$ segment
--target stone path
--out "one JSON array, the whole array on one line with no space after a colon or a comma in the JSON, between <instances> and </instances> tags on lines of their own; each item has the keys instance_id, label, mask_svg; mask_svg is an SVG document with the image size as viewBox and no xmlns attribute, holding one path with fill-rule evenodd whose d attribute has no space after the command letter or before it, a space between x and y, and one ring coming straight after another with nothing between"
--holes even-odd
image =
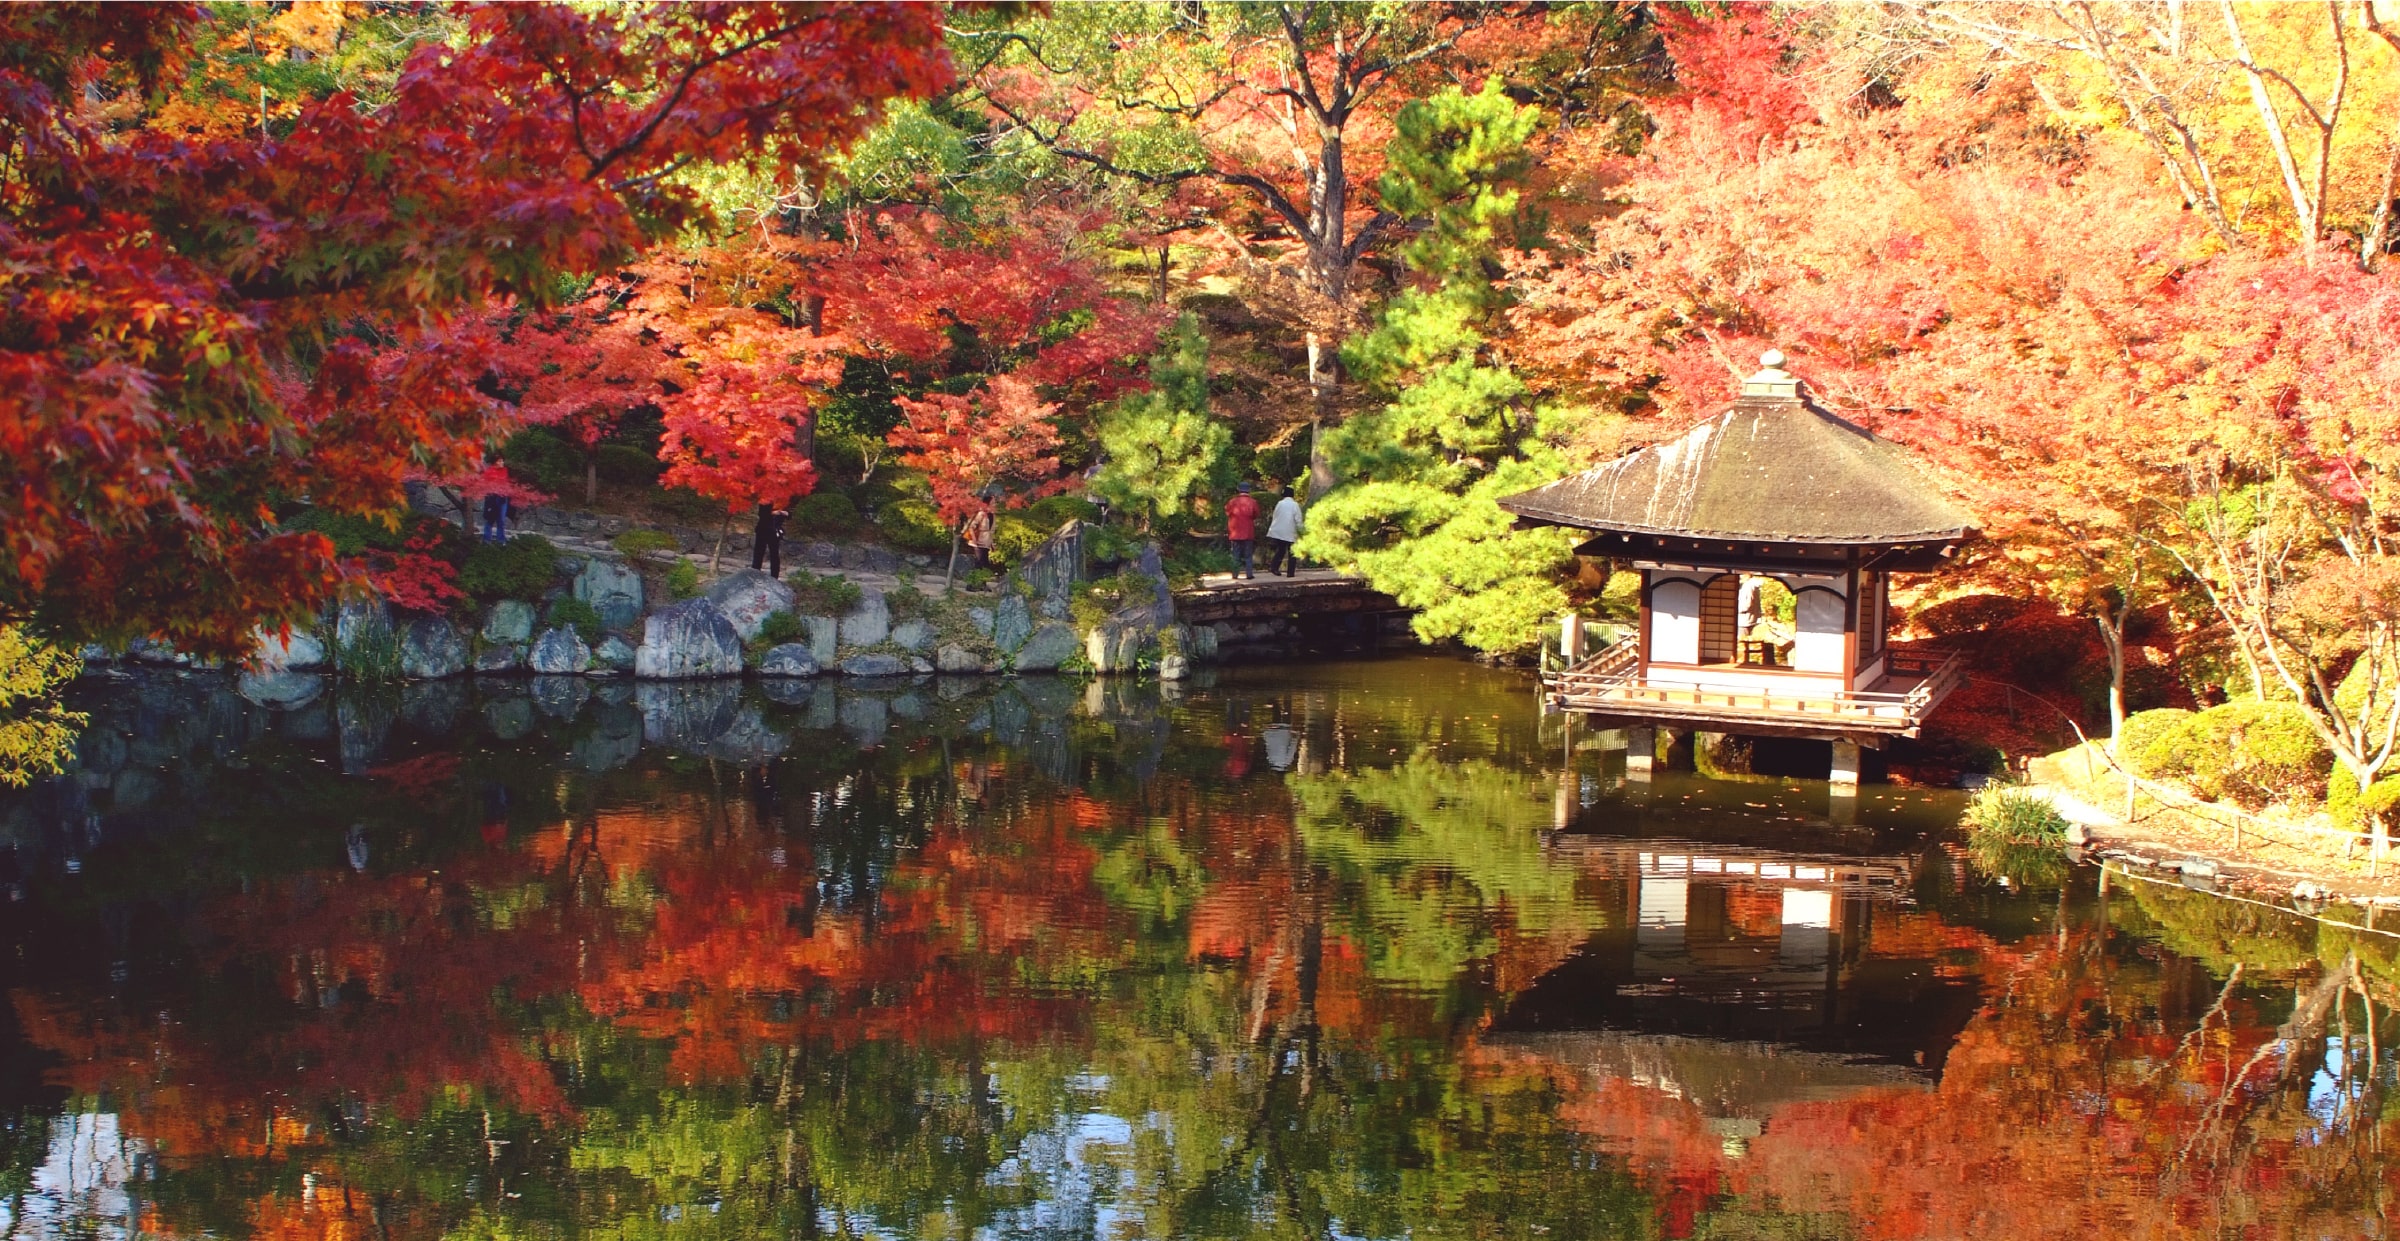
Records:
<instances>
[{"instance_id":1,"label":"stone path","mask_svg":"<svg viewBox=\"0 0 2400 1241\"><path fill-rule=\"evenodd\" d=\"M897 573L845 567L808 564L794 554L802 545L787 544L784 567L787 578L795 569L804 569L817 575L841 577L864 589L890 593L902 583ZM543 537L565 552L586 555L619 555L611 542L557 533L544 533ZM934 594L941 584L937 569L916 569L918 588ZM729 551L719 562L719 577L748 566L747 549L738 558ZM676 558L694 563L700 570L706 583L710 556L705 553L674 553Z\"/></svg>"}]
</instances>

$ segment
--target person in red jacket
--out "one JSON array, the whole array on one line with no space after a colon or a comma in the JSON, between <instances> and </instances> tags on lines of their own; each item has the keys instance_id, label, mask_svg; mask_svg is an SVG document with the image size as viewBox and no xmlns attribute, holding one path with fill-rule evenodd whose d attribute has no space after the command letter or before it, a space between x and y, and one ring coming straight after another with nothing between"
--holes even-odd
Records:
<instances>
[{"instance_id":1,"label":"person in red jacket","mask_svg":"<svg viewBox=\"0 0 2400 1241\"><path fill-rule=\"evenodd\" d=\"M1243 482L1238 485L1237 495L1226 505L1227 530L1235 562L1234 577L1254 580L1253 560L1259 504L1250 494L1251 483Z\"/></svg>"}]
</instances>

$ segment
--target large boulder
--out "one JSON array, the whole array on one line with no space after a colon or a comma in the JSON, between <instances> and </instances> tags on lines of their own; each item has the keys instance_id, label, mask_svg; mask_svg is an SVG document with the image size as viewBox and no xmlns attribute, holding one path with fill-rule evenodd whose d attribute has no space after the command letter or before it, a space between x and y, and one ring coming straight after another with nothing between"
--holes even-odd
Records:
<instances>
[{"instance_id":1,"label":"large boulder","mask_svg":"<svg viewBox=\"0 0 2400 1241\"><path fill-rule=\"evenodd\" d=\"M467 639L456 627L440 617L418 617L410 620L400 634L400 670L403 676L413 679L429 680L457 676L468 668L469 652Z\"/></svg>"},{"instance_id":2,"label":"large boulder","mask_svg":"<svg viewBox=\"0 0 2400 1241\"><path fill-rule=\"evenodd\" d=\"M634 656L634 676L646 679L674 679L737 676L742 672L742 642L732 623L705 599L695 599L654 612L644 619L643 639Z\"/></svg>"},{"instance_id":3,"label":"large boulder","mask_svg":"<svg viewBox=\"0 0 2400 1241\"><path fill-rule=\"evenodd\" d=\"M1024 596L1011 594L1002 598L994 615L992 635L995 646L1004 654L1013 654L1024 645L1033 632L1031 614Z\"/></svg>"},{"instance_id":4,"label":"large boulder","mask_svg":"<svg viewBox=\"0 0 2400 1241\"><path fill-rule=\"evenodd\" d=\"M1015 653L1013 667L1019 672L1042 672L1055 671L1082 648L1082 644L1072 626L1062 622L1050 622L1034 632Z\"/></svg>"},{"instance_id":5,"label":"large boulder","mask_svg":"<svg viewBox=\"0 0 2400 1241\"><path fill-rule=\"evenodd\" d=\"M335 647L337 652L355 651L363 643L376 642L390 635L393 627L388 608L382 599L375 597L350 597L342 600L336 611L334 625Z\"/></svg>"},{"instance_id":6,"label":"large boulder","mask_svg":"<svg viewBox=\"0 0 2400 1241\"><path fill-rule=\"evenodd\" d=\"M474 657L473 670L480 674L503 674L516 672L523 667L527 649L522 645L510 643L486 646Z\"/></svg>"},{"instance_id":7,"label":"large boulder","mask_svg":"<svg viewBox=\"0 0 2400 1241\"><path fill-rule=\"evenodd\" d=\"M533 606L525 601L510 599L495 604L482 630L482 636L488 644L522 644L531 640L536 618Z\"/></svg>"},{"instance_id":8,"label":"large boulder","mask_svg":"<svg viewBox=\"0 0 2400 1241\"><path fill-rule=\"evenodd\" d=\"M636 700L642 716L642 741L694 754L731 728L739 705L739 685L725 681L690 681L671 683L647 683L637 686Z\"/></svg>"},{"instance_id":9,"label":"large boulder","mask_svg":"<svg viewBox=\"0 0 2400 1241\"><path fill-rule=\"evenodd\" d=\"M530 684L532 697L538 709L545 715L562 722L572 722L593 696L589 681L579 676L565 675L535 675Z\"/></svg>"},{"instance_id":10,"label":"large boulder","mask_svg":"<svg viewBox=\"0 0 2400 1241\"><path fill-rule=\"evenodd\" d=\"M714 582L703 596L732 623L742 640L749 641L758 636L768 616L776 612L789 611L794 599L793 591L782 582L757 569L742 569Z\"/></svg>"},{"instance_id":11,"label":"large boulder","mask_svg":"<svg viewBox=\"0 0 2400 1241\"><path fill-rule=\"evenodd\" d=\"M642 580L632 567L622 562L602 557L592 557L575 576L572 589L575 597L591 604L599 614L605 628L628 631L642 619L644 598Z\"/></svg>"},{"instance_id":12,"label":"large boulder","mask_svg":"<svg viewBox=\"0 0 2400 1241\"><path fill-rule=\"evenodd\" d=\"M534 643L526 663L535 674L579 674L589 670L593 656L576 630L570 627L556 627L544 631Z\"/></svg>"},{"instance_id":13,"label":"large boulder","mask_svg":"<svg viewBox=\"0 0 2400 1241\"><path fill-rule=\"evenodd\" d=\"M943 644L936 652L934 661L937 670L943 673L972 673L981 671L984 666L984 657L959 643Z\"/></svg>"},{"instance_id":14,"label":"large boulder","mask_svg":"<svg viewBox=\"0 0 2400 1241\"><path fill-rule=\"evenodd\" d=\"M893 626L890 635L890 641L903 650L913 653L919 653L931 648L935 636L932 626L922 619L910 619Z\"/></svg>"},{"instance_id":15,"label":"large boulder","mask_svg":"<svg viewBox=\"0 0 2400 1241\"><path fill-rule=\"evenodd\" d=\"M800 619L807 646L819 667L829 667L837 660L839 645L839 621L831 616L808 616Z\"/></svg>"},{"instance_id":16,"label":"large boulder","mask_svg":"<svg viewBox=\"0 0 2400 1241\"><path fill-rule=\"evenodd\" d=\"M771 648L762 657L756 670L759 676L769 678L812 677L818 674L820 666L809 647L798 643L786 643Z\"/></svg>"},{"instance_id":17,"label":"large boulder","mask_svg":"<svg viewBox=\"0 0 2400 1241\"><path fill-rule=\"evenodd\" d=\"M882 591L866 590L856 608L840 619L839 644L845 648L860 648L880 645L890 636L890 613Z\"/></svg>"},{"instance_id":18,"label":"large boulder","mask_svg":"<svg viewBox=\"0 0 2400 1241\"><path fill-rule=\"evenodd\" d=\"M237 694L258 706L288 709L300 707L317 698L324 689L325 678L317 673L286 670L244 672L237 679Z\"/></svg>"},{"instance_id":19,"label":"large boulder","mask_svg":"<svg viewBox=\"0 0 2400 1241\"><path fill-rule=\"evenodd\" d=\"M328 662L328 651L322 640L307 632L294 627L280 637L274 630L263 627L255 631L255 646L250 666L262 673L314 671L325 667Z\"/></svg>"},{"instance_id":20,"label":"large boulder","mask_svg":"<svg viewBox=\"0 0 2400 1241\"><path fill-rule=\"evenodd\" d=\"M629 672L634 668L637 651L633 644L616 635L608 635L602 639L592 656L592 671L611 674Z\"/></svg>"},{"instance_id":21,"label":"large boulder","mask_svg":"<svg viewBox=\"0 0 2400 1241\"><path fill-rule=\"evenodd\" d=\"M842 674L853 677L883 677L905 675L909 670L908 665L899 657L887 654L870 653L851 656L842 660L839 666Z\"/></svg>"}]
</instances>

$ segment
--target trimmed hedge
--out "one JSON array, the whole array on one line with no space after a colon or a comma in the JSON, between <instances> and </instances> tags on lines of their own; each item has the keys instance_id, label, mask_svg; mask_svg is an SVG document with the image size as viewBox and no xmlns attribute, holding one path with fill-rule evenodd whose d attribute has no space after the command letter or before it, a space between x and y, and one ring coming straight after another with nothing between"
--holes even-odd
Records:
<instances>
[{"instance_id":1,"label":"trimmed hedge","mask_svg":"<svg viewBox=\"0 0 2400 1241\"><path fill-rule=\"evenodd\" d=\"M534 600L552 585L557 575L558 550L541 535L521 534L499 544L477 544L466 557L458 576L459 588L483 604L509 598Z\"/></svg>"},{"instance_id":2,"label":"trimmed hedge","mask_svg":"<svg viewBox=\"0 0 2400 1241\"><path fill-rule=\"evenodd\" d=\"M2250 699L2224 704L2192 715L2166 728L2140 752L2136 772L2184 780L2200 796L2256 809L2277 801L2318 798L2325 793L2333 758L2301 709L2293 704Z\"/></svg>"},{"instance_id":3,"label":"trimmed hedge","mask_svg":"<svg viewBox=\"0 0 2400 1241\"><path fill-rule=\"evenodd\" d=\"M2195 712L2178 708L2162 708L2128 715L2116 743L2115 751L2118 761L2140 776L2153 777L2164 774L2153 768L2147 756L2151 747L2194 717Z\"/></svg>"},{"instance_id":4,"label":"trimmed hedge","mask_svg":"<svg viewBox=\"0 0 2400 1241\"><path fill-rule=\"evenodd\" d=\"M860 512L849 496L838 490L816 491L800 498L790 509L790 527L796 531L814 533L844 533L856 530L861 522Z\"/></svg>"}]
</instances>

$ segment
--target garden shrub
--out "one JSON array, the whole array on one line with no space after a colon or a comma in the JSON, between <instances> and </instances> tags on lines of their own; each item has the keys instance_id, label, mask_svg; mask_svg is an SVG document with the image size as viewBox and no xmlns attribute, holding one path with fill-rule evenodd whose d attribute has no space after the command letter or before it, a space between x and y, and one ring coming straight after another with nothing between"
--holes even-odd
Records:
<instances>
[{"instance_id":1,"label":"garden shrub","mask_svg":"<svg viewBox=\"0 0 2400 1241\"><path fill-rule=\"evenodd\" d=\"M1045 537L1071 520L1096 521L1101 513L1097 505L1079 496L1060 494L1039 499L1021 510L1026 519L1046 528Z\"/></svg>"},{"instance_id":2,"label":"garden shrub","mask_svg":"<svg viewBox=\"0 0 2400 1241\"><path fill-rule=\"evenodd\" d=\"M881 508L877 523L886 541L899 550L924 554L937 554L949 551L953 532L932 502L908 498L895 500Z\"/></svg>"},{"instance_id":3,"label":"garden shrub","mask_svg":"<svg viewBox=\"0 0 2400 1241\"><path fill-rule=\"evenodd\" d=\"M1099 625L1128 603L1146 601L1154 597L1156 585L1154 580L1141 574L1130 572L1075 585L1070 603L1070 612L1078 628L1087 631Z\"/></svg>"},{"instance_id":4,"label":"garden shrub","mask_svg":"<svg viewBox=\"0 0 2400 1241\"><path fill-rule=\"evenodd\" d=\"M1017 564L1038 548L1056 532L1057 526L1036 521L1022 512L999 513L995 524L993 558L1005 564Z\"/></svg>"},{"instance_id":5,"label":"garden shrub","mask_svg":"<svg viewBox=\"0 0 2400 1241\"><path fill-rule=\"evenodd\" d=\"M2138 776L2151 777L2168 774L2156 768L2149 754L2150 749L2193 717L2196 712L2175 708L2164 708L2132 714L2127 718L2116 741L2115 754L2119 762Z\"/></svg>"},{"instance_id":6,"label":"garden shrub","mask_svg":"<svg viewBox=\"0 0 2400 1241\"><path fill-rule=\"evenodd\" d=\"M642 485L654 483L664 470L664 464L653 454L627 444L601 444L598 450L596 468L600 478L609 482Z\"/></svg>"},{"instance_id":7,"label":"garden shrub","mask_svg":"<svg viewBox=\"0 0 2400 1241\"><path fill-rule=\"evenodd\" d=\"M2018 597L1996 594L1969 594L1945 600L1917 611L1913 619L1916 625L1936 637L1951 637L1991 629L2015 618L2034 606L2031 602Z\"/></svg>"},{"instance_id":8,"label":"garden shrub","mask_svg":"<svg viewBox=\"0 0 2400 1241\"><path fill-rule=\"evenodd\" d=\"M456 565L465 558L471 546L471 536L455 524L421 512L396 512L389 523L378 517L336 513L306 506L279 523L284 531L308 531L323 534L333 542L337 556L355 556L369 550L400 551L413 539L422 544L431 543L427 553Z\"/></svg>"},{"instance_id":9,"label":"garden shrub","mask_svg":"<svg viewBox=\"0 0 2400 1241\"><path fill-rule=\"evenodd\" d=\"M1084 546L1087 562L1096 565L1116 564L1135 558L1139 553L1141 542L1136 536L1122 527L1111 525L1087 525L1084 530ZM1229 548L1222 544L1206 543L1184 543L1176 545L1180 548L1178 559L1197 559L1188 569L1192 572L1215 571L1197 565L1214 562L1205 558L1213 556L1223 560L1223 568L1231 568L1231 554Z\"/></svg>"},{"instance_id":10,"label":"garden shrub","mask_svg":"<svg viewBox=\"0 0 2400 1241\"><path fill-rule=\"evenodd\" d=\"M812 533L845 533L853 531L860 525L860 513L847 494L837 490L817 491L802 497L792 505L790 512L790 527L796 531Z\"/></svg>"},{"instance_id":11,"label":"garden shrub","mask_svg":"<svg viewBox=\"0 0 2400 1241\"><path fill-rule=\"evenodd\" d=\"M903 577L895 587L885 593L885 600L888 612L894 621L927 617L932 610L930 600L916 585L913 578Z\"/></svg>"},{"instance_id":12,"label":"garden shrub","mask_svg":"<svg viewBox=\"0 0 2400 1241\"><path fill-rule=\"evenodd\" d=\"M2368 832L2379 820L2388 826L2395 825L2394 808L2400 806L2400 776L2384 777L2361 791L2354 777L2348 770L2337 770L2329 774L2326 810L2337 826L2355 831Z\"/></svg>"},{"instance_id":13,"label":"garden shrub","mask_svg":"<svg viewBox=\"0 0 2400 1241\"><path fill-rule=\"evenodd\" d=\"M518 432L503 445L499 455L508 472L542 490L558 494L579 493L584 474L584 461L581 449L548 428L532 427Z\"/></svg>"},{"instance_id":14,"label":"garden shrub","mask_svg":"<svg viewBox=\"0 0 2400 1241\"><path fill-rule=\"evenodd\" d=\"M668 516L681 521L696 523L716 523L724 520L729 512L725 504L684 487L668 487L658 492L656 502L658 509Z\"/></svg>"},{"instance_id":15,"label":"garden shrub","mask_svg":"<svg viewBox=\"0 0 2400 1241\"><path fill-rule=\"evenodd\" d=\"M758 642L770 647L803 640L805 632L799 617L789 610L777 610L763 618L758 634Z\"/></svg>"},{"instance_id":16,"label":"garden shrub","mask_svg":"<svg viewBox=\"0 0 2400 1241\"><path fill-rule=\"evenodd\" d=\"M2174 726L2147 747L2142 756L2143 765L2160 776L2180 778L2202 797L2230 802L2254 810L2276 801L2321 797L2326 787L2332 757L2300 708L2294 704L2251 699L2224 704L2195 714Z\"/></svg>"},{"instance_id":17,"label":"garden shrub","mask_svg":"<svg viewBox=\"0 0 2400 1241\"><path fill-rule=\"evenodd\" d=\"M679 601L697 597L700 593L700 569L694 561L678 559L668 571L665 584L670 597Z\"/></svg>"},{"instance_id":18,"label":"garden shrub","mask_svg":"<svg viewBox=\"0 0 2400 1241\"><path fill-rule=\"evenodd\" d=\"M478 601L486 604L508 598L535 599L553 584L557 575L558 554L555 546L539 535L519 535L501 544L478 544L467 556L458 574L458 587Z\"/></svg>"},{"instance_id":19,"label":"garden shrub","mask_svg":"<svg viewBox=\"0 0 2400 1241\"><path fill-rule=\"evenodd\" d=\"M612 545L621 554L636 560L659 553L671 553L678 550L680 544L674 537L664 532L650 529L629 529L615 536Z\"/></svg>"},{"instance_id":20,"label":"garden shrub","mask_svg":"<svg viewBox=\"0 0 2400 1241\"><path fill-rule=\"evenodd\" d=\"M837 575L814 575L804 570L795 570L786 580L794 595L793 611L798 615L839 616L856 608L863 598L863 591L855 583Z\"/></svg>"},{"instance_id":21,"label":"garden shrub","mask_svg":"<svg viewBox=\"0 0 2400 1241\"><path fill-rule=\"evenodd\" d=\"M584 599L571 595L562 595L551 603L546 613L546 625L555 628L572 628L588 647L597 645L603 632L602 618L595 607Z\"/></svg>"}]
</instances>

